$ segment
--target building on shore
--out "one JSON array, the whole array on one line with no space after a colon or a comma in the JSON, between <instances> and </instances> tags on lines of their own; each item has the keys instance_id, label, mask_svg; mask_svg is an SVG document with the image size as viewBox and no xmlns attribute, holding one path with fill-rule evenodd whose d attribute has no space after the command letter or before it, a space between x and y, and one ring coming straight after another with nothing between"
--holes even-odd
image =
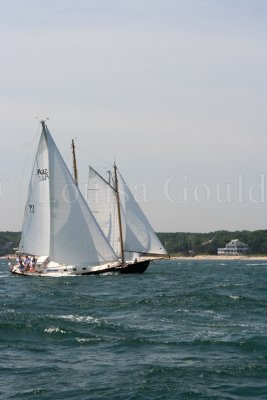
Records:
<instances>
[{"instance_id":1,"label":"building on shore","mask_svg":"<svg viewBox=\"0 0 267 400\"><path fill-rule=\"evenodd\" d=\"M228 242L224 248L218 248L217 253L219 255L243 255L247 253L248 249L248 245L242 242L237 239L234 239L229 242L229 244Z\"/></svg>"}]
</instances>

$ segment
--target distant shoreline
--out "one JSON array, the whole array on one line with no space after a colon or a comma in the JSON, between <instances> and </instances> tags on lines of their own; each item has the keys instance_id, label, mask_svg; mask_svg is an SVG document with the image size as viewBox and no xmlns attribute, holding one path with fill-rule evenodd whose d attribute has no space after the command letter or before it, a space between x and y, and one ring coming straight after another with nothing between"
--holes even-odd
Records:
<instances>
[{"instance_id":1,"label":"distant shoreline","mask_svg":"<svg viewBox=\"0 0 267 400\"><path fill-rule=\"evenodd\" d=\"M261 256L249 256L235 255L231 256L217 255L197 255L195 256L171 256L170 259L175 260L241 260L262 261L267 261L267 255ZM17 256L12 254L13 255L0 256L0 259L8 259L12 260L16 259Z\"/></svg>"},{"instance_id":2,"label":"distant shoreline","mask_svg":"<svg viewBox=\"0 0 267 400\"><path fill-rule=\"evenodd\" d=\"M184 260L240 260L263 261L267 261L267 255L263 256L249 256L235 255L231 256L215 255L197 255L195 256L171 256L171 259Z\"/></svg>"}]
</instances>

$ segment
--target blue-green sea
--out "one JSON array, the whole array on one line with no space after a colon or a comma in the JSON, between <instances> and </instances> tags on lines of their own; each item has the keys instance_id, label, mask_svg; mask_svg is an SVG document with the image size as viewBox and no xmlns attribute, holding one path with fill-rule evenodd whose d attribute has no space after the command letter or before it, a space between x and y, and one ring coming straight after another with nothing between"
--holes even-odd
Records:
<instances>
[{"instance_id":1,"label":"blue-green sea","mask_svg":"<svg viewBox=\"0 0 267 400\"><path fill-rule=\"evenodd\" d=\"M1 259L0 272L0 400L13 399L63 399L83 400L90 399L174 399L230 399L267 400L267 261L226 261L170 260L153 263L143 275L112 275L57 278L10 276L6 261Z\"/></svg>"}]
</instances>

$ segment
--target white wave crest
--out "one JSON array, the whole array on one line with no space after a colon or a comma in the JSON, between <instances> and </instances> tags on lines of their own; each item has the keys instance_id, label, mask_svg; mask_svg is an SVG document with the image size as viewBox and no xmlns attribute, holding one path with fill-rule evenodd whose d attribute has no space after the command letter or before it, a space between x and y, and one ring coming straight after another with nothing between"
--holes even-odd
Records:
<instances>
[{"instance_id":1,"label":"white wave crest","mask_svg":"<svg viewBox=\"0 0 267 400\"><path fill-rule=\"evenodd\" d=\"M78 322L93 323L98 322L98 319L95 318L91 316L83 316L75 315L69 314L71 315L60 315L56 317L58 318L71 321L74 322Z\"/></svg>"},{"instance_id":2,"label":"white wave crest","mask_svg":"<svg viewBox=\"0 0 267 400\"><path fill-rule=\"evenodd\" d=\"M47 333L67 333L67 332L58 327L52 326L50 326L44 329L46 330L43 330Z\"/></svg>"}]
</instances>

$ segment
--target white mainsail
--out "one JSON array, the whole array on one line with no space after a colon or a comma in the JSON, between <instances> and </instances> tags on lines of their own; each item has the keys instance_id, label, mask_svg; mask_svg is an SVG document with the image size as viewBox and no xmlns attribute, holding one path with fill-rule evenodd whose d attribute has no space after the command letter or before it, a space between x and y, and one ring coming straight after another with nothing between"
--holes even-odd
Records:
<instances>
[{"instance_id":1,"label":"white mainsail","mask_svg":"<svg viewBox=\"0 0 267 400\"><path fill-rule=\"evenodd\" d=\"M112 184L107 181L101 176L91 167L89 169L89 179L88 202L91 210L99 224L105 236L114 250L116 254L120 255L120 235L118 221L118 210L116 202L116 194Z\"/></svg>"},{"instance_id":2,"label":"white mainsail","mask_svg":"<svg viewBox=\"0 0 267 400\"><path fill-rule=\"evenodd\" d=\"M122 239L125 259L129 260L133 258L138 254L144 254L148 256L166 256L167 252L156 235L152 227L120 174L118 174L118 179L119 201L121 219L122 233L122 238L120 238L117 205L116 190L114 186L108 182L91 167L89 169L89 181L88 202L100 226L117 254L120 255L120 242Z\"/></svg>"},{"instance_id":3,"label":"white mainsail","mask_svg":"<svg viewBox=\"0 0 267 400\"><path fill-rule=\"evenodd\" d=\"M46 125L42 121L42 131L29 188L29 194L25 209L25 214L19 250L24 253L49 256L49 259L61 264L80 266L95 266L118 260L117 256L104 235L74 181L65 163L56 146Z\"/></svg>"}]
</instances>

